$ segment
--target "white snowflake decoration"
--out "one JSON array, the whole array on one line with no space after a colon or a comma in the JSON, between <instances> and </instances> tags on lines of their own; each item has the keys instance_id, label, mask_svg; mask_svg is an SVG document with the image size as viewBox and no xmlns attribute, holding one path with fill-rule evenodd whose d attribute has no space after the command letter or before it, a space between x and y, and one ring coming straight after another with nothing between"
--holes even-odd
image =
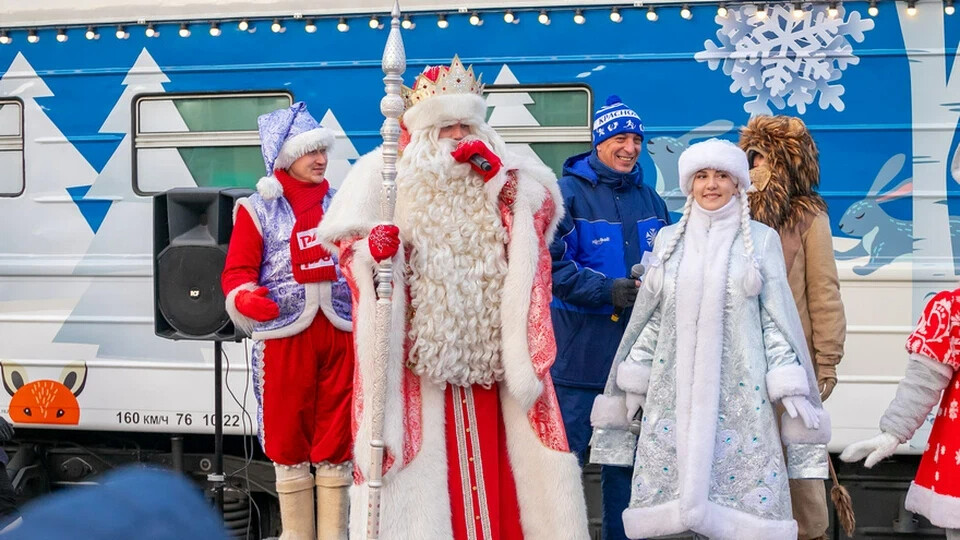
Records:
<instances>
[{"instance_id":1,"label":"white snowflake decoration","mask_svg":"<svg viewBox=\"0 0 960 540\"><path fill-rule=\"evenodd\" d=\"M768 17L758 18L756 5L749 4L736 9L729 9L726 17L716 16L714 21L722 27L716 33L719 45L710 40L704 41L705 50L694 54L698 61L707 62L710 69L715 70L722 65L723 72L734 79L729 89L753 100L744 104L745 111L752 114L771 114L770 103L778 110L793 106L802 115L818 94L820 109L844 110L844 104L841 98L845 88L837 82L847 67L860 63L847 36L859 43L863 41L865 32L874 28L874 20L862 19L858 11L850 12L848 18L843 7L838 5L838 15L832 19L828 14L826 5L804 5L803 17L795 17L790 6L774 5L767 9Z\"/></svg>"}]
</instances>

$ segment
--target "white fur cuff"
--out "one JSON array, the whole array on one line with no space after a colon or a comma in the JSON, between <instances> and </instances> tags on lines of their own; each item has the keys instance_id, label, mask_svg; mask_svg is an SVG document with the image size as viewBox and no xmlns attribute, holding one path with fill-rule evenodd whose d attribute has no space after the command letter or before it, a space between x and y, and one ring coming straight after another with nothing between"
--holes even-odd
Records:
<instances>
[{"instance_id":1,"label":"white fur cuff","mask_svg":"<svg viewBox=\"0 0 960 540\"><path fill-rule=\"evenodd\" d=\"M509 367L505 366L505 382L510 393L518 402L524 412L528 411L536 402L542 393L544 388L543 384L537 377L530 363L526 362L524 366L513 366Z\"/></svg>"},{"instance_id":2,"label":"white fur cuff","mask_svg":"<svg viewBox=\"0 0 960 540\"><path fill-rule=\"evenodd\" d=\"M786 396L792 396L796 395L805 396L809 395L810 389L806 370L798 364L791 364L776 368L766 374L766 383L768 395L771 401L777 401Z\"/></svg>"},{"instance_id":3,"label":"white fur cuff","mask_svg":"<svg viewBox=\"0 0 960 540\"><path fill-rule=\"evenodd\" d=\"M808 429L799 416L795 418L790 417L787 413L783 413L781 420L781 438L783 443L787 445L796 444L826 444L830 442L832 429L829 413L824 409L819 409L818 413L819 419L819 427L816 429Z\"/></svg>"},{"instance_id":4,"label":"white fur cuff","mask_svg":"<svg viewBox=\"0 0 960 540\"><path fill-rule=\"evenodd\" d=\"M636 394L646 394L648 388L651 371L650 367L642 364L628 361L624 361L619 364L617 371L617 384L623 391Z\"/></svg>"},{"instance_id":5,"label":"white fur cuff","mask_svg":"<svg viewBox=\"0 0 960 540\"><path fill-rule=\"evenodd\" d=\"M243 331L247 336L251 336L255 328L256 321L240 313L235 304L237 295L242 291L251 291L258 288L258 284L250 282L242 285L235 288L228 293L225 300L225 308L230 318L237 328Z\"/></svg>"},{"instance_id":6,"label":"white fur cuff","mask_svg":"<svg viewBox=\"0 0 960 540\"><path fill-rule=\"evenodd\" d=\"M591 412L590 418L592 426L598 428L605 428L628 429L629 425L627 421L627 410L624 396L609 396L601 394L595 400Z\"/></svg>"}]
</instances>

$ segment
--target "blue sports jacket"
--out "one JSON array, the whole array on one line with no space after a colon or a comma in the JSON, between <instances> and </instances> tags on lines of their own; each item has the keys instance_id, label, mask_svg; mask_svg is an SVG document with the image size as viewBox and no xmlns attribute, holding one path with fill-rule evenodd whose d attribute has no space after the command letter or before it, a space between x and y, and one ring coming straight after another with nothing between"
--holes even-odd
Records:
<instances>
[{"instance_id":1,"label":"blue sports jacket","mask_svg":"<svg viewBox=\"0 0 960 540\"><path fill-rule=\"evenodd\" d=\"M550 372L556 384L584 388L603 389L613 358L629 318L629 312L617 322L610 320L614 310L611 301L612 281L629 275L630 268L640 261L644 252L652 250L654 239L659 229L669 224L669 213L664 202L655 190L644 184L639 163L631 173L621 173L604 165L593 151L568 158L564 165L560 186L566 210L550 249L552 257L553 295L551 310L558 348L557 359Z\"/></svg>"}]
</instances>

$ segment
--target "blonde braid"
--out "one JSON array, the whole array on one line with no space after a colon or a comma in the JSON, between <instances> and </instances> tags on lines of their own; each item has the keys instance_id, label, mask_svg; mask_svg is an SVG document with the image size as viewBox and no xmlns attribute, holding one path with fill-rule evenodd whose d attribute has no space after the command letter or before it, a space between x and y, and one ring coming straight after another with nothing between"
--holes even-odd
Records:
<instances>
[{"instance_id":1,"label":"blonde braid","mask_svg":"<svg viewBox=\"0 0 960 540\"><path fill-rule=\"evenodd\" d=\"M749 202L745 190L741 187L739 191L741 210L741 231L748 261L748 267L744 279L744 287L748 296L756 296L760 293L763 283L755 253L751 230L751 219Z\"/></svg>"},{"instance_id":2,"label":"blonde braid","mask_svg":"<svg viewBox=\"0 0 960 540\"><path fill-rule=\"evenodd\" d=\"M643 282L654 295L659 296L662 289L665 266L667 261L673 253L683 236L691 212L694 198L689 194L684 206L681 218L677 223L677 228L674 234L664 249L663 254L652 266L651 271Z\"/></svg>"}]
</instances>

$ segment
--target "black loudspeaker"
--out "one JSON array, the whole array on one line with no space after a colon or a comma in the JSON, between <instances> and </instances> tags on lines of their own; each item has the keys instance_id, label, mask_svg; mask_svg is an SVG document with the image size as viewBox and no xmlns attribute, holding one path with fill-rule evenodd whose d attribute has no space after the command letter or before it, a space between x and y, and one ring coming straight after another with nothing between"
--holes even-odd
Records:
<instances>
[{"instance_id":1,"label":"black loudspeaker","mask_svg":"<svg viewBox=\"0 0 960 540\"><path fill-rule=\"evenodd\" d=\"M245 337L243 333L235 329L225 309L225 297L220 284L220 277L223 270L232 227L232 212L236 200L252 194L252 190L235 188L177 188L154 196L154 274L155 334L161 337L177 340L238 341Z\"/></svg>"}]
</instances>

